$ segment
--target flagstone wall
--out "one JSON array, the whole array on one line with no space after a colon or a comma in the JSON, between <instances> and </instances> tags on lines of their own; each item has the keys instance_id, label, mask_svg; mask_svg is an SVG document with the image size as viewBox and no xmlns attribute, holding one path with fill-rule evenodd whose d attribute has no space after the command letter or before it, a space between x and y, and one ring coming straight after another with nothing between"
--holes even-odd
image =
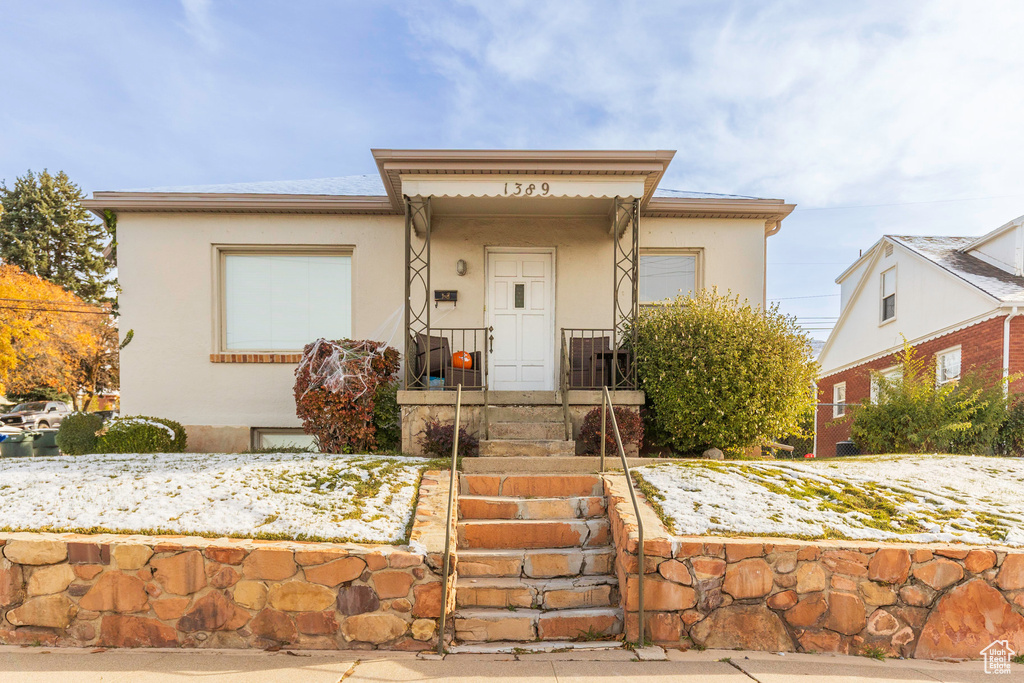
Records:
<instances>
[{"instance_id":1,"label":"flagstone wall","mask_svg":"<svg viewBox=\"0 0 1024 683\"><path fill-rule=\"evenodd\" d=\"M861 654L879 652L891 657L974 659L992 641L1006 639L1017 652L1024 652L1024 550L998 547L985 548L960 545L888 544L852 541L805 541L765 538L686 537L670 535L647 504L641 511L645 532L645 637L665 646ZM626 612L627 638L636 640L638 633L638 546L637 521L621 474L605 477L613 539L617 549L616 564Z\"/></svg>"},{"instance_id":2,"label":"flagstone wall","mask_svg":"<svg viewBox=\"0 0 1024 683\"><path fill-rule=\"evenodd\" d=\"M436 646L441 597L441 565L448 472L425 473L409 547L216 539L189 537L0 533L0 643L106 647L166 647L354 649L424 650Z\"/></svg>"}]
</instances>

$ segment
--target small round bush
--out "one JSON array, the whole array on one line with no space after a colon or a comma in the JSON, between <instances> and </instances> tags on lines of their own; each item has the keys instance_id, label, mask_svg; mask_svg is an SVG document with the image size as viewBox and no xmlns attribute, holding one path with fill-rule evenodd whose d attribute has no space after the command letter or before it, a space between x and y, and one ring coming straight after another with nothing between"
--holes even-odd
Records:
<instances>
[{"instance_id":1,"label":"small round bush","mask_svg":"<svg viewBox=\"0 0 1024 683\"><path fill-rule=\"evenodd\" d=\"M639 450L643 446L644 434L644 423L639 413L621 406L614 407L614 413L624 448L634 442ZM580 431L580 437L584 444L586 453L595 454L600 453L601 426L601 408L593 408L584 418ZM610 414L607 419L606 436L606 453L613 454L618 453Z\"/></svg>"},{"instance_id":2,"label":"small round bush","mask_svg":"<svg viewBox=\"0 0 1024 683\"><path fill-rule=\"evenodd\" d=\"M186 435L183 426L179 423L169 419L140 416L132 416L114 420L99 439L99 452L110 453L167 453L184 452L186 445Z\"/></svg>"},{"instance_id":3,"label":"small round bush","mask_svg":"<svg viewBox=\"0 0 1024 683\"><path fill-rule=\"evenodd\" d=\"M95 414L81 413L74 413L66 416L62 421L56 436L56 443L61 452L66 455L84 455L98 452L98 438L97 433L103 428L103 420L101 416Z\"/></svg>"},{"instance_id":4,"label":"small round bush","mask_svg":"<svg viewBox=\"0 0 1024 683\"><path fill-rule=\"evenodd\" d=\"M454 423L443 423L434 419L428 419L420 436L420 441L424 454L442 458L451 458L454 435ZM464 426L460 426L459 433L459 456L476 456L479 451L479 441L477 437L469 434Z\"/></svg>"}]
</instances>

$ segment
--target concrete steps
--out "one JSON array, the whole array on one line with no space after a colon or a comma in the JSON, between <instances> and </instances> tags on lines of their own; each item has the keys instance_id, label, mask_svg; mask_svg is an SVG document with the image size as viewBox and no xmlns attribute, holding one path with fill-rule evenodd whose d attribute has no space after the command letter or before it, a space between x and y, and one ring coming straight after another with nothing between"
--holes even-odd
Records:
<instances>
[{"instance_id":1,"label":"concrete steps","mask_svg":"<svg viewBox=\"0 0 1024 683\"><path fill-rule=\"evenodd\" d=\"M550 579L525 579L514 577L468 579L461 583L457 592L457 608L529 608L547 610L600 607L611 607L618 603L617 579L609 575L596 576L580 576Z\"/></svg>"},{"instance_id":2,"label":"concrete steps","mask_svg":"<svg viewBox=\"0 0 1024 683\"><path fill-rule=\"evenodd\" d=\"M523 643L535 641L593 640L620 637L623 628L618 581L614 573L614 557L602 477L596 475L464 474L460 478L458 554L455 625L456 640L462 643Z\"/></svg>"},{"instance_id":3,"label":"concrete steps","mask_svg":"<svg viewBox=\"0 0 1024 683\"><path fill-rule=\"evenodd\" d=\"M585 637L610 637L622 634L622 611L618 608L587 608L546 611L532 609L502 610L486 609L464 609L455 611L455 623L456 639L462 642L484 642L500 640L523 642L524 641L570 639Z\"/></svg>"},{"instance_id":4,"label":"concrete steps","mask_svg":"<svg viewBox=\"0 0 1024 683\"><path fill-rule=\"evenodd\" d=\"M492 440L564 440L565 436L564 422L520 422L516 421L506 422L497 422L491 421L489 427L489 435Z\"/></svg>"},{"instance_id":5,"label":"concrete steps","mask_svg":"<svg viewBox=\"0 0 1024 683\"><path fill-rule=\"evenodd\" d=\"M489 440L480 440L479 445L479 455L485 457L560 457L574 456L576 447L574 441L559 439L516 439L502 440L493 438Z\"/></svg>"},{"instance_id":6,"label":"concrete steps","mask_svg":"<svg viewBox=\"0 0 1024 683\"><path fill-rule=\"evenodd\" d=\"M560 498L533 498L525 499L513 497L464 495L459 498L460 513L464 518L479 519L538 519L561 518L588 518L605 516L605 498L595 496Z\"/></svg>"},{"instance_id":7,"label":"concrete steps","mask_svg":"<svg viewBox=\"0 0 1024 683\"><path fill-rule=\"evenodd\" d=\"M492 577L546 578L610 574L614 572L615 551L610 547L591 548L496 549L484 549L462 550L459 554L459 578Z\"/></svg>"},{"instance_id":8,"label":"concrete steps","mask_svg":"<svg viewBox=\"0 0 1024 683\"><path fill-rule=\"evenodd\" d=\"M527 519L473 520L460 522L458 526L458 540L460 548L555 548L604 546L608 544L610 537L610 525L607 518L581 520L582 519Z\"/></svg>"}]
</instances>

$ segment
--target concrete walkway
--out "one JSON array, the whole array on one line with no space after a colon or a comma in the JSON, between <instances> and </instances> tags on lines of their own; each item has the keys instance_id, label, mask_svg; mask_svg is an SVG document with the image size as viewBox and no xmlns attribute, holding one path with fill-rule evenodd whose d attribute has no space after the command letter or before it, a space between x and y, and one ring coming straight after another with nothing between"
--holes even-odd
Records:
<instances>
[{"instance_id":1,"label":"concrete walkway","mask_svg":"<svg viewBox=\"0 0 1024 683\"><path fill-rule=\"evenodd\" d=\"M992 681L1024 683L1024 665L1014 665L1012 674L995 677L984 673L982 662L947 663L913 660L874 661L860 657L725 651L684 652L668 651L663 661L636 661L634 654L626 650L518 655L449 655L442 661L423 660L414 654L346 651L326 653L311 652L277 653L224 650L118 650L100 651L0 646L0 680L4 683L72 683L150 683L158 681L207 681L219 683L270 683L283 682L322 683L381 683L395 681L466 681L494 678L509 682L548 683L593 683L600 680L684 681L688 683L787 683L794 681L841 683L895 681L915 683Z\"/></svg>"}]
</instances>

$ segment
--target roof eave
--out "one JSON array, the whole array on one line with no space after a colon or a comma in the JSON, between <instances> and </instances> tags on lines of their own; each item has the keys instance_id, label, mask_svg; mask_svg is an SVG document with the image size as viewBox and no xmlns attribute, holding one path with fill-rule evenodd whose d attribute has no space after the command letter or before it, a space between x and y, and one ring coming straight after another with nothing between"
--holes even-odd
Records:
<instances>
[{"instance_id":1,"label":"roof eave","mask_svg":"<svg viewBox=\"0 0 1024 683\"><path fill-rule=\"evenodd\" d=\"M245 212L268 213L356 213L395 214L392 204L385 197L373 196L300 195L233 193L96 192L92 199L83 200L82 204L87 209L102 218L105 209L120 212Z\"/></svg>"}]
</instances>

